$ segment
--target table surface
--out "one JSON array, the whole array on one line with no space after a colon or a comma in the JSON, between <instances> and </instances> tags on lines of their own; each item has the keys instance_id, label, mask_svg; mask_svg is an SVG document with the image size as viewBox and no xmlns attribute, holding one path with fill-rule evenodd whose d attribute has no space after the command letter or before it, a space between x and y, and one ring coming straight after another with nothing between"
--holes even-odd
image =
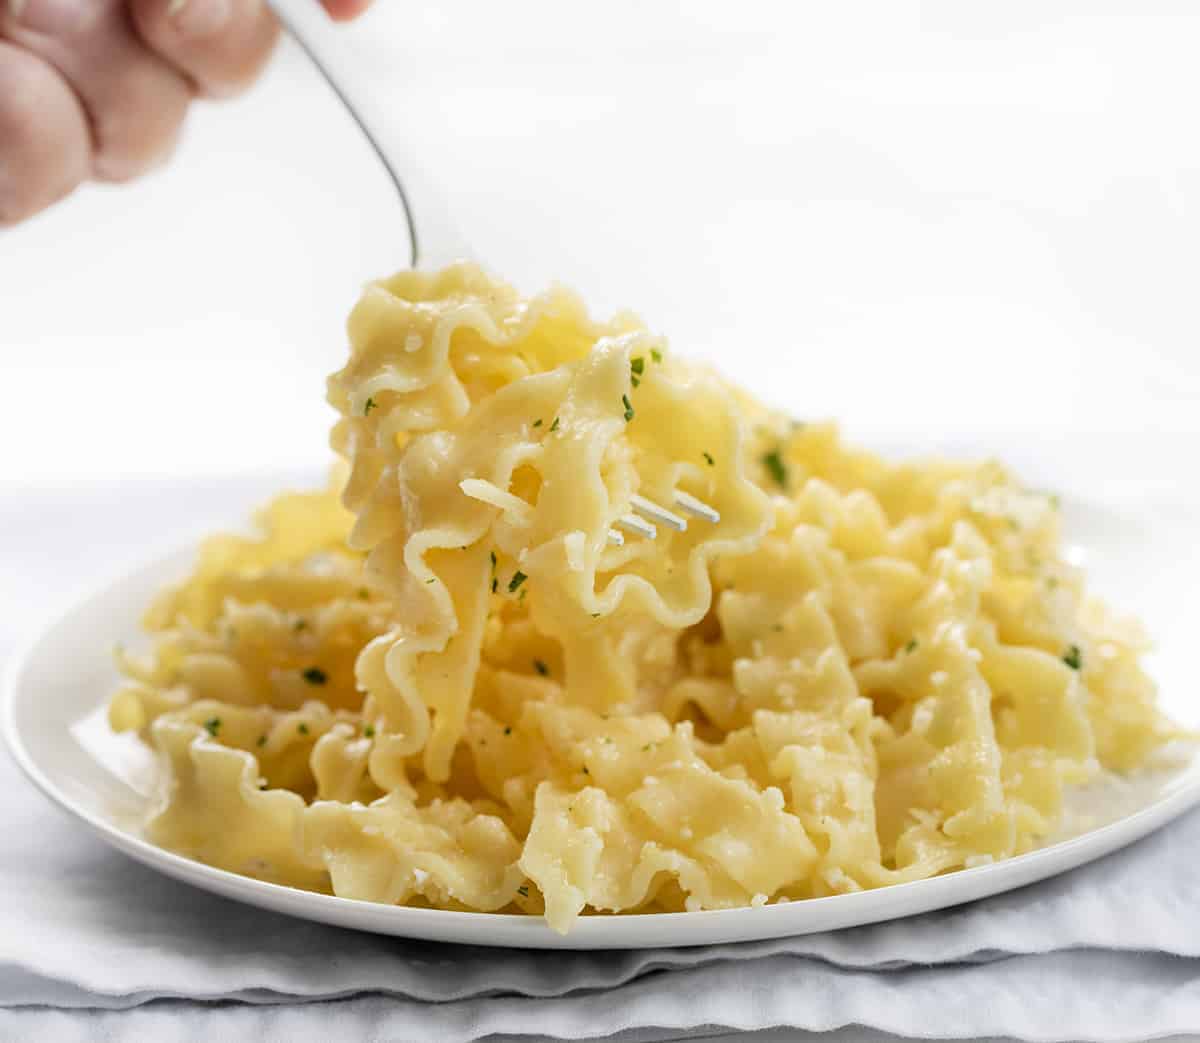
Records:
<instances>
[{"instance_id":1,"label":"table surface","mask_svg":"<svg viewBox=\"0 0 1200 1043\"><path fill-rule=\"evenodd\" d=\"M1038 471L1045 439L1071 439L1092 450L1080 471L1100 480L1171 482L1200 445L1200 312L1193 303L1200 269L1200 139L1193 111L1200 92L1200 9L1189 3L1086 3L781 5L776 2L570 5L541 0L486 6L463 0L385 2L355 27L324 31L320 42L420 193L423 211L450 213L475 256L528 291L559 279L580 289L600 313L631 305L680 350L703 356L798 416L835 416L865 442L959 452L998 451L1049 485L1082 481L1073 470ZM0 237L0 336L7 378L0 383L0 536L9 596L0 608L0 655L22 626L91 578L242 508L268 472L312 473L327 457L323 378L344 357L343 319L362 282L406 263L406 234L395 197L357 134L294 47L285 45L264 84L240 101L196 110L175 163L133 189L90 187L59 208ZM78 536L90 502L126 509L129 524L91 541ZM170 511L149 508L167 480L187 491ZM449 236L436 218L420 229L434 246Z\"/></svg>"}]
</instances>

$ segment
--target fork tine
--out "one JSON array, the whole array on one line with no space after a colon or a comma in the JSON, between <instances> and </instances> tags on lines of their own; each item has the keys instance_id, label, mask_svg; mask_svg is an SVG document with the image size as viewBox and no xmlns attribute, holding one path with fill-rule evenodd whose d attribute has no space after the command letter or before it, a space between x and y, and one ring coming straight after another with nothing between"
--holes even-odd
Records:
<instances>
[{"instance_id":1,"label":"fork tine","mask_svg":"<svg viewBox=\"0 0 1200 1043\"><path fill-rule=\"evenodd\" d=\"M625 514L616 519L615 524L628 531L652 540L657 537L657 530L655 526L632 514Z\"/></svg>"},{"instance_id":2,"label":"fork tine","mask_svg":"<svg viewBox=\"0 0 1200 1043\"><path fill-rule=\"evenodd\" d=\"M640 495L632 495L629 501L633 512L619 516L605 534L609 546L624 546L625 536L620 530L652 540L656 539L658 529L647 518L668 526L678 531L686 531L688 521L679 515ZM720 514L712 507L690 494L677 490L673 494L675 503L681 510L715 524L720 521Z\"/></svg>"},{"instance_id":3,"label":"fork tine","mask_svg":"<svg viewBox=\"0 0 1200 1043\"><path fill-rule=\"evenodd\" d=\"M674 496L676 505L682 510L715 524L720 522L720 516L719 512L704 502L685 492L676 489Z\"/></svg>"},{"instance_id":4,"label":"fork tine","mask_svg":"<svg viewBox=\"0 0 1200 1043\"><path fill-rule=\"evenodd\" d=\"M631 506L635 512L678 531L685 531L687 527L687 520L648 499L639 495L633 495L630 501Z\"/></svg>"}]
</instances>

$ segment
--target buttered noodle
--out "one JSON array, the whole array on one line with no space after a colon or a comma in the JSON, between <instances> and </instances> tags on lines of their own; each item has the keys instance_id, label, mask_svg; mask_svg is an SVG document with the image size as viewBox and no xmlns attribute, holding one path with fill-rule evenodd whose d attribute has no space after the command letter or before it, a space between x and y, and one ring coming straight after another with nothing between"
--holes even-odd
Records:
<instances>
[{"instance_id":1,"label":"buttered noodle","mask_svg":"<svg viewBox=\"0 0 1200 1043\"><path fill-rule=\"evenodd\" d=\"M834 894L912 880L1025 852L1056 825L1065 788L1102 769L1129 771L1176 731L1156 710L1154 688L1138 664L1144 638L1085 594L1080 573L1061 558L1055 498L1023 489L999 464L891 463L842 445L832 425L794 423L678 356L630 316L599 324L563 289L525 300L475 267L461 264L436 274L405 273L369 287L350 319L351 359L328 383L342 468L330 491L282 496L263 513L260 537L210 539L191 578L163 594L146 616L153 650L119 658L127 680L110 705L114 727L139 730L162 753L163 789L148 830L159 843L228 870L347 897L455 909L541 914L561 932L581 913L715 909ZM721 520L612 545L605 536L636 494L668 506L681 491L719 510Z\"/></svg>"}]
</instances>

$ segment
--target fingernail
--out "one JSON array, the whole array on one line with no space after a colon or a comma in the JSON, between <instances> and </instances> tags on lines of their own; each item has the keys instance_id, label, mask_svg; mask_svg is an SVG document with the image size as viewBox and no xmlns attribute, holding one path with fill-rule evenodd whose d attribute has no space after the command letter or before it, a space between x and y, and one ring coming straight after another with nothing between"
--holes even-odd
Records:
<instances>
[{"instance_id":1,"label":"fingernail","mask_svg":"<svg viewBox=\"0 0 1200 1043\"><path fill-rule=\"evenodd\" d=\"M233 13L229 0L168 0L167 13L184 33L200 36L211 35L223 29Z\"/></svg>"}]
</instances>

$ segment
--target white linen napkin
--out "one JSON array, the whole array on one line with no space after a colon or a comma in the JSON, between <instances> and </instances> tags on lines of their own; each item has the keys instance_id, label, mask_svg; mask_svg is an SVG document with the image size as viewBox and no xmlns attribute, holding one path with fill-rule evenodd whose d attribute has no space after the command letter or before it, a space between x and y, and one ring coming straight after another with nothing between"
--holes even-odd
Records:
<instances>
[{"instance_id":1,"label":"white linen napkin","mask_svg":"<svg viewBox=\"0 0 1200 1043\"><path fill-rule=\"evenodd\" d=\"M701 948L617 952L532 952L443 945L359 933L296 920L202 893L140 866L87 835L33 791L7 757L0 764L0 817L6 838L0 853L0 994L14 1039L20 1037L21 1007L125 1008L161 999L234 1000L256 1005L363 997L304 1009L306 1017L377 1026L371 1038L465 1041L496 1033L536 1032L572 1039L638 1030L680 1034L725 1027L758 1029L781 1025L822 1030L852 1023L917 1037L991 1034L1030 1039L1138 1039L1200 1029L1200 897L1194 869L1200 856L1200 813L1193 814L1119 853L1068 874L991 899L902 921L807 937ZM261 1015L227 1005L208 1013L214 1028L260 1035ZM156 1003L130 1022L149 1038L164 1007Z\"/></svg>"},{"instance_id":2,"label":"white linen napkin","mask_svg":"<svg viewBox=\"0 0 1200 1043\"><path fill-rule=\"evenodd\" d=\"M0 763L0 1039L255 1039L260 1042L334 1039L469 1041L496 1034L648 1041L781 1026L823 1031L851 1024L917 1038L1002 1036L1031 1040L1132 1040L1200 1030L1200 813L1190 815L1122 852L1068 874L991 899L902 921L823 935L710 948L625 952L540 953L440 945L359 933L296 920L209 895L154 873L114 851L56 810L27 783L5 752ZM0 658L8 651L18 617L45 594L63 559L25 555L33 530L49 546L57 519L86 510L109 560L121 558L138 533L103 521L128 516L130 493L117 498L28 509L20 520L0 518L0 562L14 596L0 616ZM197 502L230 518L230 496L194 487L177 499L163 491L138 501L167 525Z\"/></svg>"}]
</instances>

